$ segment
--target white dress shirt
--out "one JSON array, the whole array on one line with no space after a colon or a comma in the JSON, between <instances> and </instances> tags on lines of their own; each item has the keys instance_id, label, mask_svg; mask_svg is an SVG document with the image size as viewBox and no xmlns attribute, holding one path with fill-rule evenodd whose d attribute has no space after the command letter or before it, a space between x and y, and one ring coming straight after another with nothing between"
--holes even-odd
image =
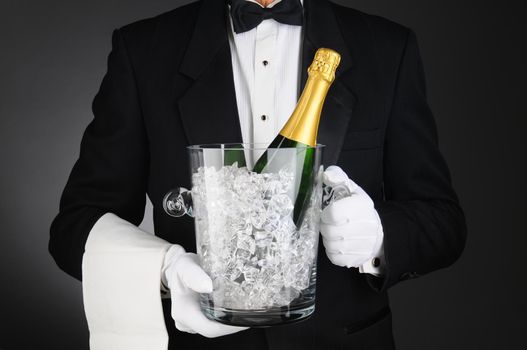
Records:
<instances>
[{"instance_id":1,"label":"white dress shirt","mask_svg":"<svg viewBox=\"0 0 527 350\"><path fill-rule=\"evenodd\" d=\"M285 25L274 20L264 20L255 28L246 32L235 34L231 21L231 29L229 33L229 41L231 52L234 82L243 142L261 144L262 148L266 148L282 128L292 113L296 105L299 93L301 56L302 26ZM272 7L282 0L276 0L267 6ZM253 159L249 156L249 165ZM255 160L260 154L255 153Z\"/></svg>"},{"instance_id":2,"label":"white dress shirt","mask_svg":"<svg viewBox=\"0 0 527 350\"><path fill-rule=\"evenodd\" d=\"M98 220L89 233L82 264L83 282L83 300L90 333L90 350L131 350L166 350L168 341L160 294L160 275L164 256L171 244L139 228L111 213L107 213ZM229 37L236 96L243 141L247 143L261 143L264 148L273 140L294 110L299 93L301 57L302 27L282 24L271 19L264 21L252 30L237 35L232 29L232 20ZM368 262L360 268L360 272L380 273ZM253 159L250 154L247 161L252 162L260 155L255 154ZM268 6L273 6L282 0L276 0Z\"/></svg>"}]
</instances>

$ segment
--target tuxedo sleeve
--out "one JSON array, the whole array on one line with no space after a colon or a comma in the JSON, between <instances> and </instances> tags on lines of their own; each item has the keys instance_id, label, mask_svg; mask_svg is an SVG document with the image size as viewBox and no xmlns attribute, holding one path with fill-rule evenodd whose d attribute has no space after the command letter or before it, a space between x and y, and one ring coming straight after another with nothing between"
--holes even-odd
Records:
<instances>
[{"instance_id":1,"label":"tuxedo sleeve","mask_svg":"<svg viewBox=\"0 0 527 350\"><path fill-rule=\"evenodd\" d=\"M95 97L92 106L94 117L86 129L82 138L79 157L74 165L60 199L59 212L53 221L50 230L49 251L60 268L78 280L82 280L81 264L87 238L91 229L101 216L109 212L135 225L139 225L143 219L146 200L146 190L149 159L148 146L133 70L128 57L125 42L119 30L114 30L112 38L112 49L108 57L107 72Z\"/></svg>"},{"instance_id":2,"label":"tuxedo sleeve","mask_svg":"<svg viewBox=\"0 0 527 350\"><path fill-rule=\"evenodd\" d=\"M448 266L458 259L465 245L466 229L464 214L452 185L448 168L438 146L438 138L434 118L427 102L424 72L415 34L409 30L404 50L400 62L393 103L386 130L384 149L384 200L375 203L384 231L384 248L386 272L382 278L368 276L368 280L376 289L385 290L400 281L419 276Z\"/></svg>"},{"instance_id":3,"label":"tuxedo sleeve","mask_svg":"<svg viewBox=\"0 0 527 350\"><path fill-rule=\"evenodd\" d=\"M146 199L146 187L149 162L148 144L133 69L128 56L125 41L120 31L116 30L113 34L111 51L108 60L108 69L93 103L94 118L84 132L79 157L72 170L61 198L59 213L51 224L49 249L60 268L72 276L82 281L84 307L90 333L90 349L167 349L168 340L161 301L161 274L164 257L171 243L137 228L143 218Z\"/></svg>"}]
</instances>

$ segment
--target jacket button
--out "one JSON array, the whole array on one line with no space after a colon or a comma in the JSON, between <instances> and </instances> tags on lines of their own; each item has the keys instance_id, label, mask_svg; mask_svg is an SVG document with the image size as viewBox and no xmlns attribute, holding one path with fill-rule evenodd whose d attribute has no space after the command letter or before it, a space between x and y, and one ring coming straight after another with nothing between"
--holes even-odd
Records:
<instances>
[{"instance_id":1,"label":"jacket button","mask_svg":"<svg viewBox=\"0 0 527 350\"><path fill-rule=\"evenodd\" d=\"M373 267L377 268L380 267L381 263L381 262L380 258L376 257L372 259L372 263Z\"/></svg>"}]
</instances>

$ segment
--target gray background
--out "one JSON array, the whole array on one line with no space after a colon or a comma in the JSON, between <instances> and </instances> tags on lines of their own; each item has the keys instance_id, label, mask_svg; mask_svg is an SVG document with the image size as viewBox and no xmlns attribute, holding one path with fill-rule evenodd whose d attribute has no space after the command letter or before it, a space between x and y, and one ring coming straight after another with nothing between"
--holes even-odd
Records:
<instances>
[{"instance_id":1,"label":"gray background","mask_svg":"<svg viewBox=\"0 0 527 350\"><path fill-rule=\"evenodd\" d=\"M526 325L525 270L524 253L527 233L522 221L526 212L525 128L526 36L524 1L428 0L339 0L344 4L387 17L412 28L417 32L426 68L431 106L436 114L442 149L450 165L454 183L466 211L469 227L469 239L463 257L453 267L394 287L391 292L395 336L399 349L497 349L520 344ZM0 349L87 349L88 333L82 306L81 284L57 269L47 250L49 226L58 209L59 198L78 153L82 133L92 117L90 106L105 71L112 29L136 20L174 8L185 2L174 0L98 0L87 1L56 0L0 0ZM144 228L152 227L148 212Z\"/></svg>"}]
</instances>

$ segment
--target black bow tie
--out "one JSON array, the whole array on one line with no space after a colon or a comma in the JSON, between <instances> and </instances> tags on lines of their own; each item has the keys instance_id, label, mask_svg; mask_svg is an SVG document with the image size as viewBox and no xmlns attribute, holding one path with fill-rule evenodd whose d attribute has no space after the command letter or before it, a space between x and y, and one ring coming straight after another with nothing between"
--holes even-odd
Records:
<instances>
[{"instance_id":1,"label":"black bow tie","mask_svg":"<svg viewBox=\"0 0 527 350\"><path fill-rule=\"evenodd\" d=\"M281 23L292 25L297 25L301 26L303 22L303 9L300 0L283 0L272 7L268 8L265 8L253 2L245 0L230 0L231 6L230 12L232 17L234 30L236 33L240 33L248 31L256 27L264 20L269 19L273 19Z\"/></svg>"}]
</instances>

